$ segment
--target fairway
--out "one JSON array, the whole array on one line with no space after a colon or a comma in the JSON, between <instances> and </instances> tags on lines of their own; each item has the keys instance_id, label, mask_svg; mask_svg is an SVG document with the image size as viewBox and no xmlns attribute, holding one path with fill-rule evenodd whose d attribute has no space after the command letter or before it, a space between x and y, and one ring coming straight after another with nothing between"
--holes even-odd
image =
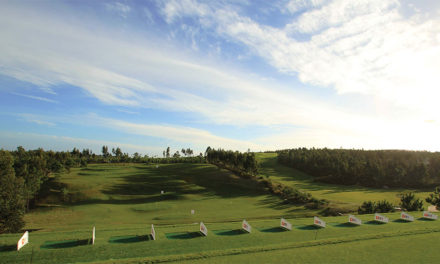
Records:
<instances>
[{"instance_id":1,"label":"fairway","mask_svg":"<svg viewBox=\"0 0 440 264\"><path fill-rule=\"evenodd\" d=\"M140 263L172 261L195 263L266 263L276 259L297 263L362 262L366 259L374 261L391 255L390 264L405 259L416 259L413 255L425 249L430 254L426 262L440 257L429 242L440 238L440 221L421 220L421 212L410 213L417 219L413 222L401 222L398 213L383 214L390 218L389 224L378 224L372 221L373 215L360 215L363 225L357 226L347 224L347 216L321 218L327 222L327 227L320 229L312 225L313 216L317 215L317 211L306 210L303 206L293 206L285 203L252 180L240 178L229 172L209 164L161 164L158 168L154 165L136 164L94 164L84 168L76 168L60 176L50 193L38 208L26 215L26 230L30 230L30 243L18 252L14 249L21 234L0 234L0 263L40 263ZM293 170L273 163L274 157L267 154L260 154L259 158L263 158L262 174L273 171L269 177L283 180ZM309 189L320 187L314 194L322 193L323 197L328 197L327 191L342 200L345 195L341 190L350 190L349 186L340 187L339 193L334 189L326 190L324 185L294 178L292 182L310 185ZM280 217L286 218L293 225L292 232L280 228ZM198 232L200 220L204 222L209 231L206 238ZM241 222L245 218L252 227L252 233L241 231ZM151 224L155 226L157 241L152 240L149 235ZM96 226L95 246L91 244L92 226ZM369 188L351 190L360 196ZM376 255L369 254L362 248L378 250ZM389 250L388 243L395 243L400 247ZM370 194L373 198L378 191L370 189ZM388 190L389 195L395 195L396 190Z\"/></svg>"},{"instance_id":2,"label":"fairway","mask_svg":"<svg viewBox=\"0 0 440 264\"><path fill-rule=\"evenodd\" d=\"M302 207L294 207L283 205L279 198L272 196L259 185L250 180L240 178L225 170L219 169L211 164L161 164L158 169L155 165L131 164L94 164L84 168L75 168L69 173L61 175L60 181L67 184L67 189L72 201L63 203L52 197L48 197L45 206L33 211L26 215L27 228L49 231L74 230L94 226L125 228L133 225L154 224L185 224L203 221L210 222L218 222L239 221L244 218L251 219L277 218L282 216L303 215L310 213ZM194 208L195 214L190 213ZM58 194L54 190L53 195Z\"/></svg>"},{"instance_id":3,"label":"fairway","mask_svg":"<svg viewBox=\"0 0 440 264\"><path fill-rule=\"evenodd\" d=\"M385 188L381 189L358 186L348 186L323 183L314 181L313 177L302 172L278 163L276 153L258 153L257 158L261 165L260 174L268 177L273 180L312 194L315 198L329 200L333 205L355 211L365 201L371 200L372 201L386 200L398 206L400 200L399 193L411 191L415 193L417 198L425 199L432 190L420 190L414 189L410 190L406 189L391 189ZM425 203L425 210L429 206Z\"/></svg>"}]
</instances>

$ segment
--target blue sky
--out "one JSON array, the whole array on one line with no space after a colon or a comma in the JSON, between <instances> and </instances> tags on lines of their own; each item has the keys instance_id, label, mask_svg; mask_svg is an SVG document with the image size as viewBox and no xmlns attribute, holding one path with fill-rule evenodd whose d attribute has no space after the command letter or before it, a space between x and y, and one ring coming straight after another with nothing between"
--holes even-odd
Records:
<instances>
[{"instance_id":1,"label":"blue sky","mask_svg":"<svg viewBox=\"0 0 440 264\"><path fill-rule=\"evenodd\" d=\"M354 0L295 0L263 1L231 0L209 1L183 0L119 1L1 1L0 14L0 148L14 149L18 146L59 150L90 148L99 154L102 145L119 146L124 152L158 155L169 145L173 151L188 147L202 153L207 146L244 151L248 149L255 151L299 147L361 148L368 149L404 149L440 151L439 89L440 69L440 1Z\"/></svg>"}]
</instances>

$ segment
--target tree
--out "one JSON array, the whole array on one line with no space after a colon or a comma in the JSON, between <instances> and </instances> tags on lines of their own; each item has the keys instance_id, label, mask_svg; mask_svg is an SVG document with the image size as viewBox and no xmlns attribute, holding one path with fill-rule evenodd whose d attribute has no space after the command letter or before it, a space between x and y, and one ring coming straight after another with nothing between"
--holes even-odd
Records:
<instances>
[{"instance_id":1,"label":"tree","mask_svg":"<svg viewBox=\"0 0 440 264\"><path fill-rule=\"evenodd\" d=\"M103 146L102 149L102 153L104 157L105 158L109 156L108 147L107 146Z\"/></svg>"},{"instance_id":2,"label":"tree","mask_svg":"<svg viewBox=\"0 0 440 264\"><path fill-rule=\"evenodd\" d=\"M13 167L13 156L8 152L0 149L0 232L18 232L24 225L23 217L25 208L25 202L23 197L24 179L15 177L15 173Z\"/></svg>"},{"instance_id":3,"label":"tree","mask_svg":"<svg viewBox=\"0 0 440 264\"><path fill-rule=\"evenodd\" d=\"M169 158L170 156L170 147L167 147L166 152L166 158Z\"/></svg>"},{"instance_id":4,"label":"tree","mask_svg":"<svg viewBox=\"0 0 440 264\"><path fill-rule=\"evenodd\" d=\"M401 194L401 200L400 207L405 210L408 211L423 211L423 201L420 199L416 199L414 194L410 192L409 193L405 193Z\"/></svg>"},{"instance_id":5,"label":"tree","mask_svg":"<svg viewBox=\"0 0 440 264\"><path fill-rule=\"evenodd\" d=\"M437 210L438 209L440 208L440 186L438 187L436 187L434 192L430 194L429 195L425 200L429 203L436 206Z\"/></svg>"}]
</instances>

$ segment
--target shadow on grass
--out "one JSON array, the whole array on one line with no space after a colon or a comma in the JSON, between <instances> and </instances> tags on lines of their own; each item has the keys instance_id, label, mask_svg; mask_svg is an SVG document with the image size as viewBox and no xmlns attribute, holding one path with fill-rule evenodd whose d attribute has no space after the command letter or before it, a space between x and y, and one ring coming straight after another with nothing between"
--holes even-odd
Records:
<instances>
[{"instance_id":1,"label":"shadow on grass","mask_svg":"<svg viewBox=\"0 0 440 264\"><path fill-rule=\"evenodd\" d=\"M42 246L41 244L40 248L45 249L52 249L69 248L73 247L86 245L91 244L91 239L84 239L80 240L75 240L55 241L46 241Z\"/></svg>"},{"instance_id":2,"label":"shadow on grass","mask_svg":"<svg viewBox=\"0 0 440 264\"><path fill-rule=\"evenodd\" d=\"M320 227L313 225L307 225L303 226L300 226L296 227L297 229L304 230L318 230L323 228L321 227Z\"/></svg>"},{"instance_id":3,"label":"shadow on grass","mask_svg":"<svg viewBox=\"0 0 440 264\"><path fill-rule=\"evenodd\" d=\"M401 219L395 219L397 220L393 220L393 222L398 223L410 223L413 221L408 221Z\"/></svg>"},{"instance_id":4,"label":"shadow on grass","mask_svg":"<svg viewBox=\"0 0 440 264\"><path fill-rule=\"evenodd\" d=\"M222 236L233 236L238 235L247 234L247 232L241 229L237 229L233 230L217 230L213 231L214 234Z\"/></svg>"},{"instance_id":5,"label":"shadow on grass","mask_svg":"<svg viewBox=\"0 0 440 264\"><path fill-rule=\"evenodd\" d=\"M435 221L435 219L431 219L420 217L421 218L417 218L417 220L422 221L427 221L428 222Z\"/></svg>"},{"instance_id":6,"label":"shadow on grass","mask_svg":"<svg viewBox=\"0 0 440 264\"><path fill-rule=\"evenodd\" d=\"M371 220L372 221L368 221L364 222L364 224L371 225L383 225L387 223L377 221Z\"/></svg>"},{"instance_id":7,"label":"shadow on grass","mask_svg":"<svg viewBox=\"0 0 440 264\"><path fill-rule=\"evenodd\" d=\"M359 225L354 224L347 222L343 223L340 223L333 226L338 227L350 227L350 228L354 227L358 227Z\"/></svg>"},{"instance_id":8,"label":"shadow on grass","mask_svg":"<svg viewBox=\"0 0 440 264\"><path fill-rule=\"evenodd\" d=\"M278 233L287 231L288 230L281 227L271 227L273 228L258 229L259 231L267 233Z\"/></svg>"},{"instance_id":9,"label":"shadow on grass","mask_svg":"<svg viewBox=\"0 0 440 264\"><path fill-rule=\"evenodd\" d=\"M16 251L17 249L17 245L0 245L0 252L7 251Z\"/></svg>"},{"instance_id":10,"label":"shadow on grass","mask_svg":"<svg viewBox=\"0 0 440 264\"><path fill-rule=\"evenodd\" d=\"M109 240L110 243L133 243L152 240L151 236L149 235L145 235L143 236L123 236L111 237Z\"/></svg>"},{"instance_id":11,"label":"shadow on grass","mask_svg":"<svg viewBox=\"0 0 440 264\"><path fill-rule=\"evenodd\" d=\"M199 232L180 232L178 233L166 233L165 236L169 239L191 239L204 236Z\"/></svg>"}]
</instances>

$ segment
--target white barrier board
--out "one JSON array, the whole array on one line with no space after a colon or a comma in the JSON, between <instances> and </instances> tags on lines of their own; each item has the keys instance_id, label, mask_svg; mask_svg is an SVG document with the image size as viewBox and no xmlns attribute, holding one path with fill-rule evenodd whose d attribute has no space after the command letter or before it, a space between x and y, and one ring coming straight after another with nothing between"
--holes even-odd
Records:
<instances>
[{"instance_id":1,"label":"white barrier board","mask_svg":"<svg viewBox=\"0 0 440 264\"><path fill-rule=\"evenodd\" d=\"M95 227L93 227L92 236L92 245L94 245L95 239Z\"/></svg>"},{"instance_id":2,"label":"white barrier board","mask_svg":"<svg viewBox=\"0 0 440 264\"><path fill-rule=\"evenodd\" d=\"M248 232L249 233L251 233L251 227L247 222L246 220L243 220L242 225L242 229Z\"/></svg>"},{"instance_id":3,"label":"white barrier board","mask_svg":"<svg viewBox=\"0 0 440 264\"><path fill-rule=\"evenodd\" d=\"M434 214L427 211L424 211L423 214L423 218L435 220L439 219L438 218L438 216Z\"/></svg>"},{"instance_id":4,"label":"white barrier board","mask_svg":"<svg viewBox=\"0 0 440 264\"><path fill-rule=\"evenodd\" d=\"M195 214L195 210L193 208L191 211L192 216L193 215Z\"/></svg>"},{"instance_id":5,"label":"white barrier board","mask_svg":"<svg viewBox=\"0 0 440 264\"><path fill-rule=\"evenodd\" d=\"M414 217L404 212L401 212L401 219L405 220L406 221L412 221L410 222L414 221Z\"/></svg>"},{"instance_id":6,"label":"white barrier board","mask_svg":"<svg viewBox=\"0 0 440 264\"><path fill-rule=\"evenodd\" d=\"M378 222L387 223L389 222L389 219L388 218L377 213L375 213L374 220Z\"/></svg>"},{"instance_id":7,"label":"white barrier board","mask_svg":"<svg viewBox=\"0 0 440 264\"><path fill-rule=\"evenodd\" d=\"M29 242L29 233L27 230L19 240L18 239L17 246L17 251L18 251Z\"/></svg>"},{"instance_id":8,"label":"white barrier board","mask_svg":"<svg viewBox=\"0 0 440 264\"><path fill-rule=\"evenodd\" d=\"M353 215L349 215L348 222L353 224L360 225L362 224L361 220L356 217Z\"/></svg>"},{"instance_id":9,"label":"white barrier board","mask_svg":"<svg viewBox=\"0 0 440 264\"><path fill-rule=\"evenodd\" d=\"M208 230L204 224L202 223L204 222L200 222L200 232L205 236L209 235L208 234Z\"/></svg>"},{"instance_id":10,"label":"white barrier board","mask_svg":"<svg viewBox=\"0 0 440 264\"><path fill-rule=\"evenodd\" d=\"M314 225L317 226L325 228L326 227L326 223L322 220L315 216L314 219Z\"/></svg>"},{"instance_id":11,"label":"white barrier board","mask_svg":"<svg viewBox=\"0 0 440 264\"><path fill-rule=\"evenodd\" d=\"M290 223L286 220L283 218L281 218L281 224L280 222L281 227L286 229L288 230L292 230L292 226L291 223Z\"/></svg>"},{"instance_id":12,"label":"white barrier board","mask_svg":"<svg viewBox=\"0 0 440 264\"><path fill-rule=\"evenodd\" d=\"M151 228L150 234L153 240L156 240L156 236L154 226L152 223Z\"/></svg>"}]
</instances>

